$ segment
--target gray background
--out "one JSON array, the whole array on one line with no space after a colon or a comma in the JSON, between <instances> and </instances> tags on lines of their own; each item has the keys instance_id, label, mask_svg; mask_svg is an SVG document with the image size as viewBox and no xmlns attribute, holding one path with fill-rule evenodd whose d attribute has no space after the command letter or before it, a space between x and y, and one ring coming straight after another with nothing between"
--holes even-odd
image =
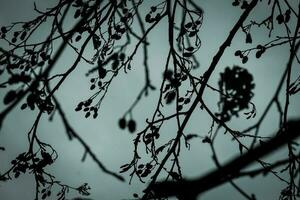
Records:
<instances>
[{"instance_id":1,"label":"gray background","mask_svg":"<svg viewBox=\"0 0 300 200\"><path fill-rule=\"evenodd\" d=\"M141 51L136 55L132 70L127 74L120 73L118 79L113 83L109 93L100 110L100 116L95 120L85 119L82 113L75 113L74 109L77 103L89 95L89 79L83 75L88 69L83 62L66 81L56 95L61 101L70 122L77 131L86 141L104 164L113 171L119 171L119 167L131 160L134 136L125 131L121 131L116 124L118 120L132 103L144 82L144 78ZM87 181L92 188L90 198L97 199L124 199L131 198L133 193L140 193L147 186L134 179L132 184L122 183L103 173L89 157L83 164L80 160L84 151L77 141L68 141L58 114L53 122L49 124L47 116L43 116L38 131L39 137L51 144L59 154L59 158L48 170L56 175L57 179L67 184L77 186ZM288 46L276 48L266 52L259 61L253 55L249 56L249 61L244 65L233 55L236 50L255 46L261 41L268 40L266 30L262 29L253 32L253 45L245 45L245 35L240 31L218 64L217 71L208 83L217 87L218 71L222 71L227 66L239 65L248 69L253 75L256 84L253 101L257 108L257 115L255 119L246 120L242 114L240 119L234 119L228 124L234 129L242 129L255 122L275 91L279 79L287 62L289 51ZM196 2L205 10L203 27L200 32L202 46L197 55L202 67L193 73L200 74L207 68L217 50L240 15L242 11L231 6L231 0L200 0ZM6 119L0 133L0 145L6 148L6 152L0 152L0 171L4 171L9 168L9 164L19 153L27 150L27 132L30 128L36 116L36 112L15 110ZM190 151L183 148L180 158L183 174L188 178L198 176L215 167L211 157L211 150L198 139L192 141ZM167 24L165 19L154 32L148 37L152 44L149 50L151 79L158 88L161 82L161 74L164 66L167 53ZM245 191L257 193L257 199L277 199L285 185L273 176L264 177L260 176L254 179L244 178L237 181ZM0 0L0 25L6 25L15 21L25 21L34 17L32 0ZM23 174L20 178L0 184L0 199L6 200L23 199L33 199L34 193L34 181L32 176ZM145 124L145 119L151 117L155 107L158 94L158 89L134 109L133 118L138 120L138 130L142 130ZM220 135L217 140L216 150L222 163L238 154L238 145L230 140L229 135ZM205 114L198 111L192 117L185 132L196 133L203 136L208 132L212 120ZM204 194L202 199L244 199L228 183ZM262 135L268 135L277 129L278 115L274 106L261 129ZM56 72L64 72L72 60L72 51L67 51L55 68ZM299 116L299 94L291 96L290 117ZM207 89L205 94L207 102L211 102L210 107L217 112L218 94ZM175 134L176 127L174 121L165 126L161 134L163 139L169 138ZM261 3L252 14L259 20L267 14L265 3ZM265 159L270 161L285 156L287 152L283 149L275 154ZM55 1L38 0L36 4L42 8L53 5ZM299 66L295 64L292 81L299 75ZM47 33L47 29L43 29L37 38ZM283 31L275 31L274 36L283 35ZM145 1L146 5L151 5L158 1ZM6 77L0 77L0 82L4 81ZM5 89L0 94L3 98ZM123 174L128 181L128 174ZM70 198L77 195L70 193ZM0 105L2 110L4 105Z\"/></svg>"}]
</instances>

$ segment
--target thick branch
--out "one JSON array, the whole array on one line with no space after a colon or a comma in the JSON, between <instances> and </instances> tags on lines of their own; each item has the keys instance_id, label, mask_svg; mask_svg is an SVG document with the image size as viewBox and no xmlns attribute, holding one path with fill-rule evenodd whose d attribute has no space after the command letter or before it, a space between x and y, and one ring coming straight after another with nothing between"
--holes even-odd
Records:
<instances>
[{"instance_id":1,"label":"thick branch","mask_svg":"<svg viewBox=\"0 0 300 200\"><path fill-rule=\"evenodd\" d=\"M295 120L288 121L286 130L280 130L278 134L274 138L267 142L261 145L234 159L226 164L220 169L215 170L203 176L193 180L188 180L180 182L165 182L154 184L150 189L154 192L156 197L177 196L185 198L192 196L196 197L197 195L205 192L228 181L233 179L239 177L241 170L253 163L258 159L269 154L273 152L287 143L299 136L300 132L300 119Z\"/></svg>"},{"instance_id":2,"label":"thick branch","mask_svg":"<svg viewBox=\"0 0 300 200\"><path fill-rule=\"evenodd\" d=\"M161 171L168 160L173 151L175 150L178 144L183 133L183 131L189 120L193 112L202 98L202 96L206 87L206 85L212 73L216 67L226 48L230 45L233 38L254 7L255 7L258 1L259 0L253 0L241 16L232 29L224 43L221 45L218 51L214 57L212 62L208 69L204 74L204 78L199 91L197 97L188 111L186 116L183 121L178 131L176 139L171 148L166 155L162 161L159 167L155 173L150 184L150 186L155 183L156 180Z\"/></svg>"}]
</instances>

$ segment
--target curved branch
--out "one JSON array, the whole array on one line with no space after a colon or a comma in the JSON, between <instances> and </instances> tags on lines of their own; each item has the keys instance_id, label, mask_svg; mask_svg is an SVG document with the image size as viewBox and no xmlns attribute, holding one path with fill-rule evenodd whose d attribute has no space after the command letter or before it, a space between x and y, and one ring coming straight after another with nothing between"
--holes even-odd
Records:
<instances>
[{"instance_id":1,"label":"curved branch","mask_svg":"<svg viewBox=\"0 0 300 200\"><path fill-rule=\"evenodd\" d=\"M151 186L148 190L150 190L154 193L156 197L178 196L181 197L193 196L195 197L199 194L203 193L226 182L240 176L240 171L251 164L256 160L273 152L277 149L283 146L289 142L297 138L300 134L300 119L295 120L291 120L287 122L287 128L279 130L275 137L262 145L260 145L250 150L246 153L232 160L220 168L200 177L193 180L184 180L180 182L165 182L157 183Z\"/></svg>"}]
</instances>

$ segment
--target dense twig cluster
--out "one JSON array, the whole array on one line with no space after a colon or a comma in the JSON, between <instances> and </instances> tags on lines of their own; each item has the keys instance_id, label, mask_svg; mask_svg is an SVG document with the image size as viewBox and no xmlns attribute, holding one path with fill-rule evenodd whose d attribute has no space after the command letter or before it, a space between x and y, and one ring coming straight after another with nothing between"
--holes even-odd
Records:
<instances>
[{"instance_id":1,"label":"dense twig cluster","mask_svg":"<svg viewBox=\"0 0 300 200\"><path fill-rule=\"evenodd\" d=\"M300 6L288 0L270 0L266 2L255 0L234 0L232 6L242 10L242 14L218 49L210 64L200 76L192 71L200 66L195 53L201 48L201 40L199 32L203 23L204 11L194 0L162 0L152 4L146 12L141 12L146 1L140 0L109 0L105 1L95 0L59 0L56 6L43 11L34 6L38 15L34 20L2 26L0 30L1 43L9 46L5 48L0 48L0 73L7 79L0 84L0 88L7 88L3 101L5 107L0 114L0 126L8 114L21 103L21 109L38 110L36 119L28 135L29 146L28 151L21 154L11 162L11 168L0 174L1 181L6 181L27 172L34 175L36 183L36 199L44 199L51 195L53 184L62 188L57 195L57 199L65 199L66 193L71 189L88 196L90 188L86 183L78 187L72 187L61 183L44 169L55 161L58 154L51 145L39 139L38 126L42 115L49 115L51 120L57 111L64 125L68 138L78 140L85 150L82 160L90 156L104 172L120 180L125 180L122 176L107 169L80 135L73 128L55 94L64 82L83 61L90 67L85 74L89 78L91 95L78 102L75 111L84 113L85 118L98 118L99 111L112 83L120 73L129 73L132 68L132 63L138 51L142 48L145 82L135 100L119 120L119 127L133 133L137 131L137 123L133 115L135 107L157 87L151 82L149 71L149 45L148 36L162 21L167 20L168 54L165 59L158 99L151 118L146 119L147 126L136 134L134 141L134 153L131 161L121 167L121 173L130 172L130 182L135 176L142 182L150 180L150 184L141 196L134 194L135 199L163 199L175 194L180 199L194 199L200 194L227 181L247 199L255 199L255 194L248 194L232 180L240 177L271 173L288 186L282 190L280 200L295 199L300 195L300 165L298 144L293 141L299 134L299 121L288 122L289 98L299 92L300 78L292 80L291 74L294 61L300 63L297 54L299 48ZM228 67L221 73L218 86L213 86L208 83L225 51L231 44L238 31L245 33L245 43L252 45L254 40L252 31L259 28L266 28L270 40L263 44L257 44L250 48L236 50L234 55L240 57L243 64L247 63L253 53L258 60L271 49L289 45L290 51L288 62L275 93L255 124L243 130L233 130L226 123L243 113L247 119L256 117L256 106L252 101L255 78L245 68L238 66ZM217 170L195 181L187 181L183 179L179 157L182 148L190 148L190 140L201 137L204 145L210 145ZM228 133L228 137L238 144L241 156L224 166L219 161L214 146L218 132ZM185 129L192 115L199 108L210 116L213 125L206 136L185 133ZM259 130L263 123L273 104L277 107L279 115L278 134L273 138L260 136ZM67 47L76 53L76 57L65 72L56 74L51 73ZM287 142L288 154L286 159L271 163L264 162L261 157ZM219 111L212 110L204 99L204 93L207 88L220 94ZM176 121L177 131L175 137L170 137L164 144L160 140L162 129L171 121ZM263 20L257 21L251 14L256 7L263 3L267 4L269 11ZM49 27L48 34L39 41L34 39L37 32L45 25ZM261 168L251 171L242 171L246 166L254 162L260 164ZM284 179L274 169L281 166L289 175L288 180ZM277 28L284 30L285 34L280 36L272 36ZM73 17L71 28L65 25L69 15ZM94 48L92 56L85 54L88 47ZM173 113L168 113L164 108L174 105ZM284 91L285 103L278 100L282 91ZM249 146L240 139L247 138L252 141ZM158 183L158 177L172 182ZM166 172L167 176L162 178L162 172ZM255 148L258 139L261 145ZM6 150L0 146L1 152ZM144 158L144 153L150 156Z\"/></svg>"}]
</instances>

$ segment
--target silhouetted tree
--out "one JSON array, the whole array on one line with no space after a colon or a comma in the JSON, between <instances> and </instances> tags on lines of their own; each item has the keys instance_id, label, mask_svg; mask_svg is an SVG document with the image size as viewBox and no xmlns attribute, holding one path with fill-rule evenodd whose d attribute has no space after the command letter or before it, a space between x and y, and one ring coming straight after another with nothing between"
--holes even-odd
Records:
<instances>
[{"instance_id":1,"label":"silhouetted tree","mask_svg":"<svg viewBox=\"0 0 300 200\"><path fill-rule=\"evenodd\" d=\"M85 183L77 187L73 187L60 182L44 168L54 163L59 153L46 141L41 140L37 130L42 115L49 115L50 121L56 112L62 120L68 138L77 140L85 149L83 160L89 155L102 171L123 182L122 173L129 172L130 180L136 176L141 182L150 181L148 187L143 191L143 195L133 194L134 199L166 199L170 196L175 196L179 199L194 199L200 194L223 183L228 182L247 199L254 200L256 194L249 194L234 182L237 178L268 173L287 183L287 187L282 189L280 200L295 199L300 196L299 149L295 140L300 130L299 119L289 120L289 99L300 91L300 76L294 80L291 75L294 62L300 64L297 54L300 44L300 6L299 1L285 0L235 0L231 2L234 9L241 9L242 13L215 54L209 66L201 66L203 73L196 74L200 62L195 54L201 47L201 38L199 32L203 23L205 14L201 7L201 2L190 0L162 0L154 2L139 0L59 0L52 8L41 10L35 5L34 9L37 13L37 17L30 21L19 22L1 26L0 69L4 81L0 85L5 94L3 98L4 106L0 114L0 126L4 123L6 117L14 109L27 109L35 111L36 119L27 135L29 144L28 150L22 153L11 162L11 168L0 173L2 182L18 177L23 173L30 173L34 176L36 184L35 199L45 199L51 195L53 184L61 188L56 199L65 199L68 190L76 190L82 195L89 195L89 185ZM136 134L133 143L133 153L132 160L120 167L120 173L108 170L80 135L72 126L72 121L68 120L61 103L54 95L65 81L82 62L89 66L85 75L90 78L90 88L92 95L79 102L74 111L83 113L85 118L97 118L101 104L105 99L112 82L122 73L130 73L132 62L140 49L143 53L143 62L145 82L135 100L125 113L116 122L120 128ZM290 49L288 61L273 97L265 97L269 103L259 116L255 124L243 130L233 130L228 123L235 117L244 116L248 119L256 117L256 108L252 100L255 84L253 75L245 68L241 66L226 67L219 75L218 86L208 84L219 62L239 31L245 33L245 42L253 47L246 49L237 49L234 56L240 57L243 65L250 59L259 59L271 49L286 46ZM149 70L149 47L153 43L147 39L149 35L163 20L167 20L168 30L168 55L161 61L164 65L161 84L158 88L159 94L154 112L146 121L146 126L139 131L132 112L140 102L157 88L151 81ZM179 159L182 148L189 148L191 139L201 138L204 145L210 145L213 154L212 158L217 168L211 172L193 180L186 180L182 174ZM219 132L223 132L238 145L241 155L226 164L221 164L215 150L215 140ZM196 109L206 112L212 121L210 132L204 136L185 132L185 128ZM276 134L265 137L261 136L260 129L273 105L277 107L279 119ZM67 49L72 49L77 55L64 73L52 73ZM285 159L270 163L264 162L261 158L284 145L288 145L288 153ZM168 141L159 141L163 126L172 121L176 123L176 137L169 136ZM266 28L269 39L262 44L252 45L253 30ZM211 109L205 99L205 90L211 90L219 94L218 111ZM257 20L251 13L262 4L266 4L267 10L263 19ZM48 33L39 41L35 40L36 34L46 26L50 27ZM275 169L280 168L289 174L288 180L283 179ZM262 167L251 171L243 170L252 163L257 163ZM163 109L171 104L175 104L171 115ZM276 29L284 30L285 35L273 36ZM85 55L86 50L93 47L93 55ZM145 3L151 3L151 7L143 8ZM5 147L0 146L1 153L5 153ZM143 158L144 150L149 156ZM163 182L157 180L164 178Z\"/></svg>"}]
</instances>

